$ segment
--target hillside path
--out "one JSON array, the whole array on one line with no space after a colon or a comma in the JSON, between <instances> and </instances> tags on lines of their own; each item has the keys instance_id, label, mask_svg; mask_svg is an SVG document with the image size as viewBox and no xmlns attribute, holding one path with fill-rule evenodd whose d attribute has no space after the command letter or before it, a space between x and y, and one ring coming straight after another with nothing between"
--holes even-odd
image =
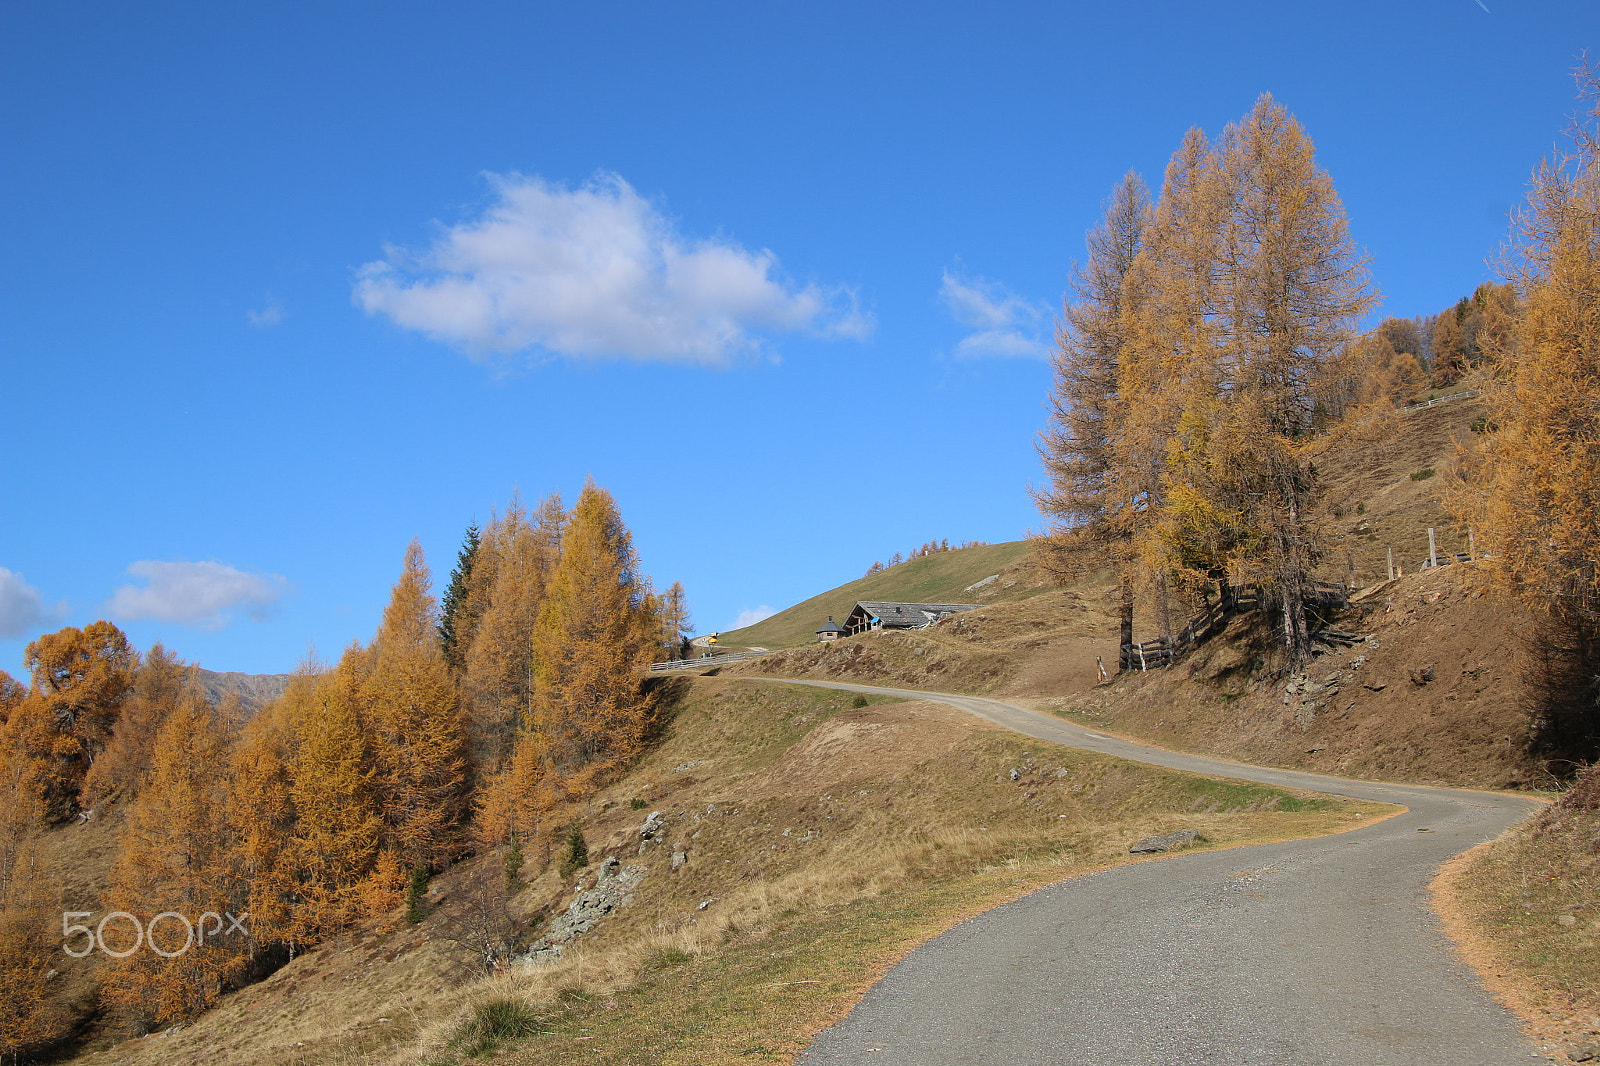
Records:
<instances>
[{"instance_id":1,"label":"hillside path","mask_svg":"<svg viewBox=\"0 0 1600 1066\"><path fill-rule=\"evenodd\" d=\"M1544 1057L1456 954L1429 906L1428 883L1447 859L1494 837L1539 807L1534 800L1498 794L1361 781L1245 764L1147 747L995 699L839 683L767 678L776 681L943 702L1014 731L1046 741L1175 769L1403 805L1407 813L1367 827L1331 836L1209 852L1180 853L1069 879L968 920L913 951L866 994L845 1019L819 1034L798 1060L804 1066L980 1064L1287 1066L1412 1066L1419 1063L1500 1066Z\"/></svg>"}]
</instances>

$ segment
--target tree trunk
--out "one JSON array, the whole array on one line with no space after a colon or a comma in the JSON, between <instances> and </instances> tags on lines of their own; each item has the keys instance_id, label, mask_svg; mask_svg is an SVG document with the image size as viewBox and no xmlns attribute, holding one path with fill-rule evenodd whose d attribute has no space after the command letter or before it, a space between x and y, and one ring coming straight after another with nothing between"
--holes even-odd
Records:
<instances>
[{"instance_id":1,"label":"tree trunk","mask_svg":"<svg viewBox=\"0 0 1600 1066\"><path fill-rule=\"evenodd\" d=\"M1135 594L1132 573L1125 571L1122 578L1121 585L1119 648L1119 664L1122 661L1121 649L1133 644L1133 633Z\"/></svg>"}]
</instances>

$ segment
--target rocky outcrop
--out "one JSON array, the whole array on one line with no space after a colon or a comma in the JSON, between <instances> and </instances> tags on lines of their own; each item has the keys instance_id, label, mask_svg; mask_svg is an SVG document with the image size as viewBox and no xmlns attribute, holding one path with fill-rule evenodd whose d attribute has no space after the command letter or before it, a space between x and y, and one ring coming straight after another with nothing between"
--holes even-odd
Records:
<instances>
[{"instance_id":1,"label":"rocky outcrop","mask_svg":"<svg viewBox=\"0 0 1600 1066\"><path fill-rule=\"evenodd\" d=\"M593 929L603 918L634 900L634 890L649 868L642 866L623 866L618 858L612 856L603 860L598 867L594 886L577 892L566 910L554 919L547 934L529 946L518 961L527 965L556 958L573 939Z\"/></svg>"},{"instance_id":2,"label":"rocky outcrop","mask_svg":"<svg viewBox=\"0 0 1600 1066\"><path fill-rule=\"evenodd\" d=\"M1130 854L1147 854L1160 853L1181 848L1196 841L1199 834L1193 830L1179 830L1170 833L1147 837L1129 848Z\"/></svg>"}]
</instances>

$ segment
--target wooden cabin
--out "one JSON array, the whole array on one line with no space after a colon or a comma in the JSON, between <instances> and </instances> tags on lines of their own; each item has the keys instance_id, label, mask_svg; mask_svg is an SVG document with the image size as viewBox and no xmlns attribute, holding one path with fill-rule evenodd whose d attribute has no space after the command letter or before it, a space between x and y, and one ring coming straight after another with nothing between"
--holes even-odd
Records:
<instances>
[{"instance_id":1,"label":"wooden cabin","mask_svg":"<svg viewBox=\"0 0 1600 1066\"><path fill-rule=\"evenodd\" d=\"M921 628L935 623L950 615L976 609L984 605L960 604L902 603L882 601L858 601L844 623L844 632L849 635L886 629L907 630Z\"/></svg>"}]
</instances>

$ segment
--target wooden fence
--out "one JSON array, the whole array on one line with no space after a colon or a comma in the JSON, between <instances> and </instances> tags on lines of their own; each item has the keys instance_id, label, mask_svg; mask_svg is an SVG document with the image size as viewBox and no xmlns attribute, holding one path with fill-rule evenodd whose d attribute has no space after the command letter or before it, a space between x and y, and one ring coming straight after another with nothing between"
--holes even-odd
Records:
<instances>
[{"instance_id":1,"label":"wooden fence","mask_svg":"<svg viewBox=\"0 0 1600 1066\"><path fill-rule=\"evenodd\" d=\"M1264 602L1260 585L1245 585L1232 589L1231 602L1225 601L1212 605L1191 620L1183 630L1170 639L1162 638L1140 644L1123 645L1120 654L1121 669L1146 671L1168 665L1225 626L1228 616L1259 610ZM1306 591L1305 600L1307 604L1326 610L1343 608L1349 604L1349 587L1339 583L1311 582ZM1317 634L1341 632L1330 630L1319 630Z\"/></svg>"}]
</instances>

